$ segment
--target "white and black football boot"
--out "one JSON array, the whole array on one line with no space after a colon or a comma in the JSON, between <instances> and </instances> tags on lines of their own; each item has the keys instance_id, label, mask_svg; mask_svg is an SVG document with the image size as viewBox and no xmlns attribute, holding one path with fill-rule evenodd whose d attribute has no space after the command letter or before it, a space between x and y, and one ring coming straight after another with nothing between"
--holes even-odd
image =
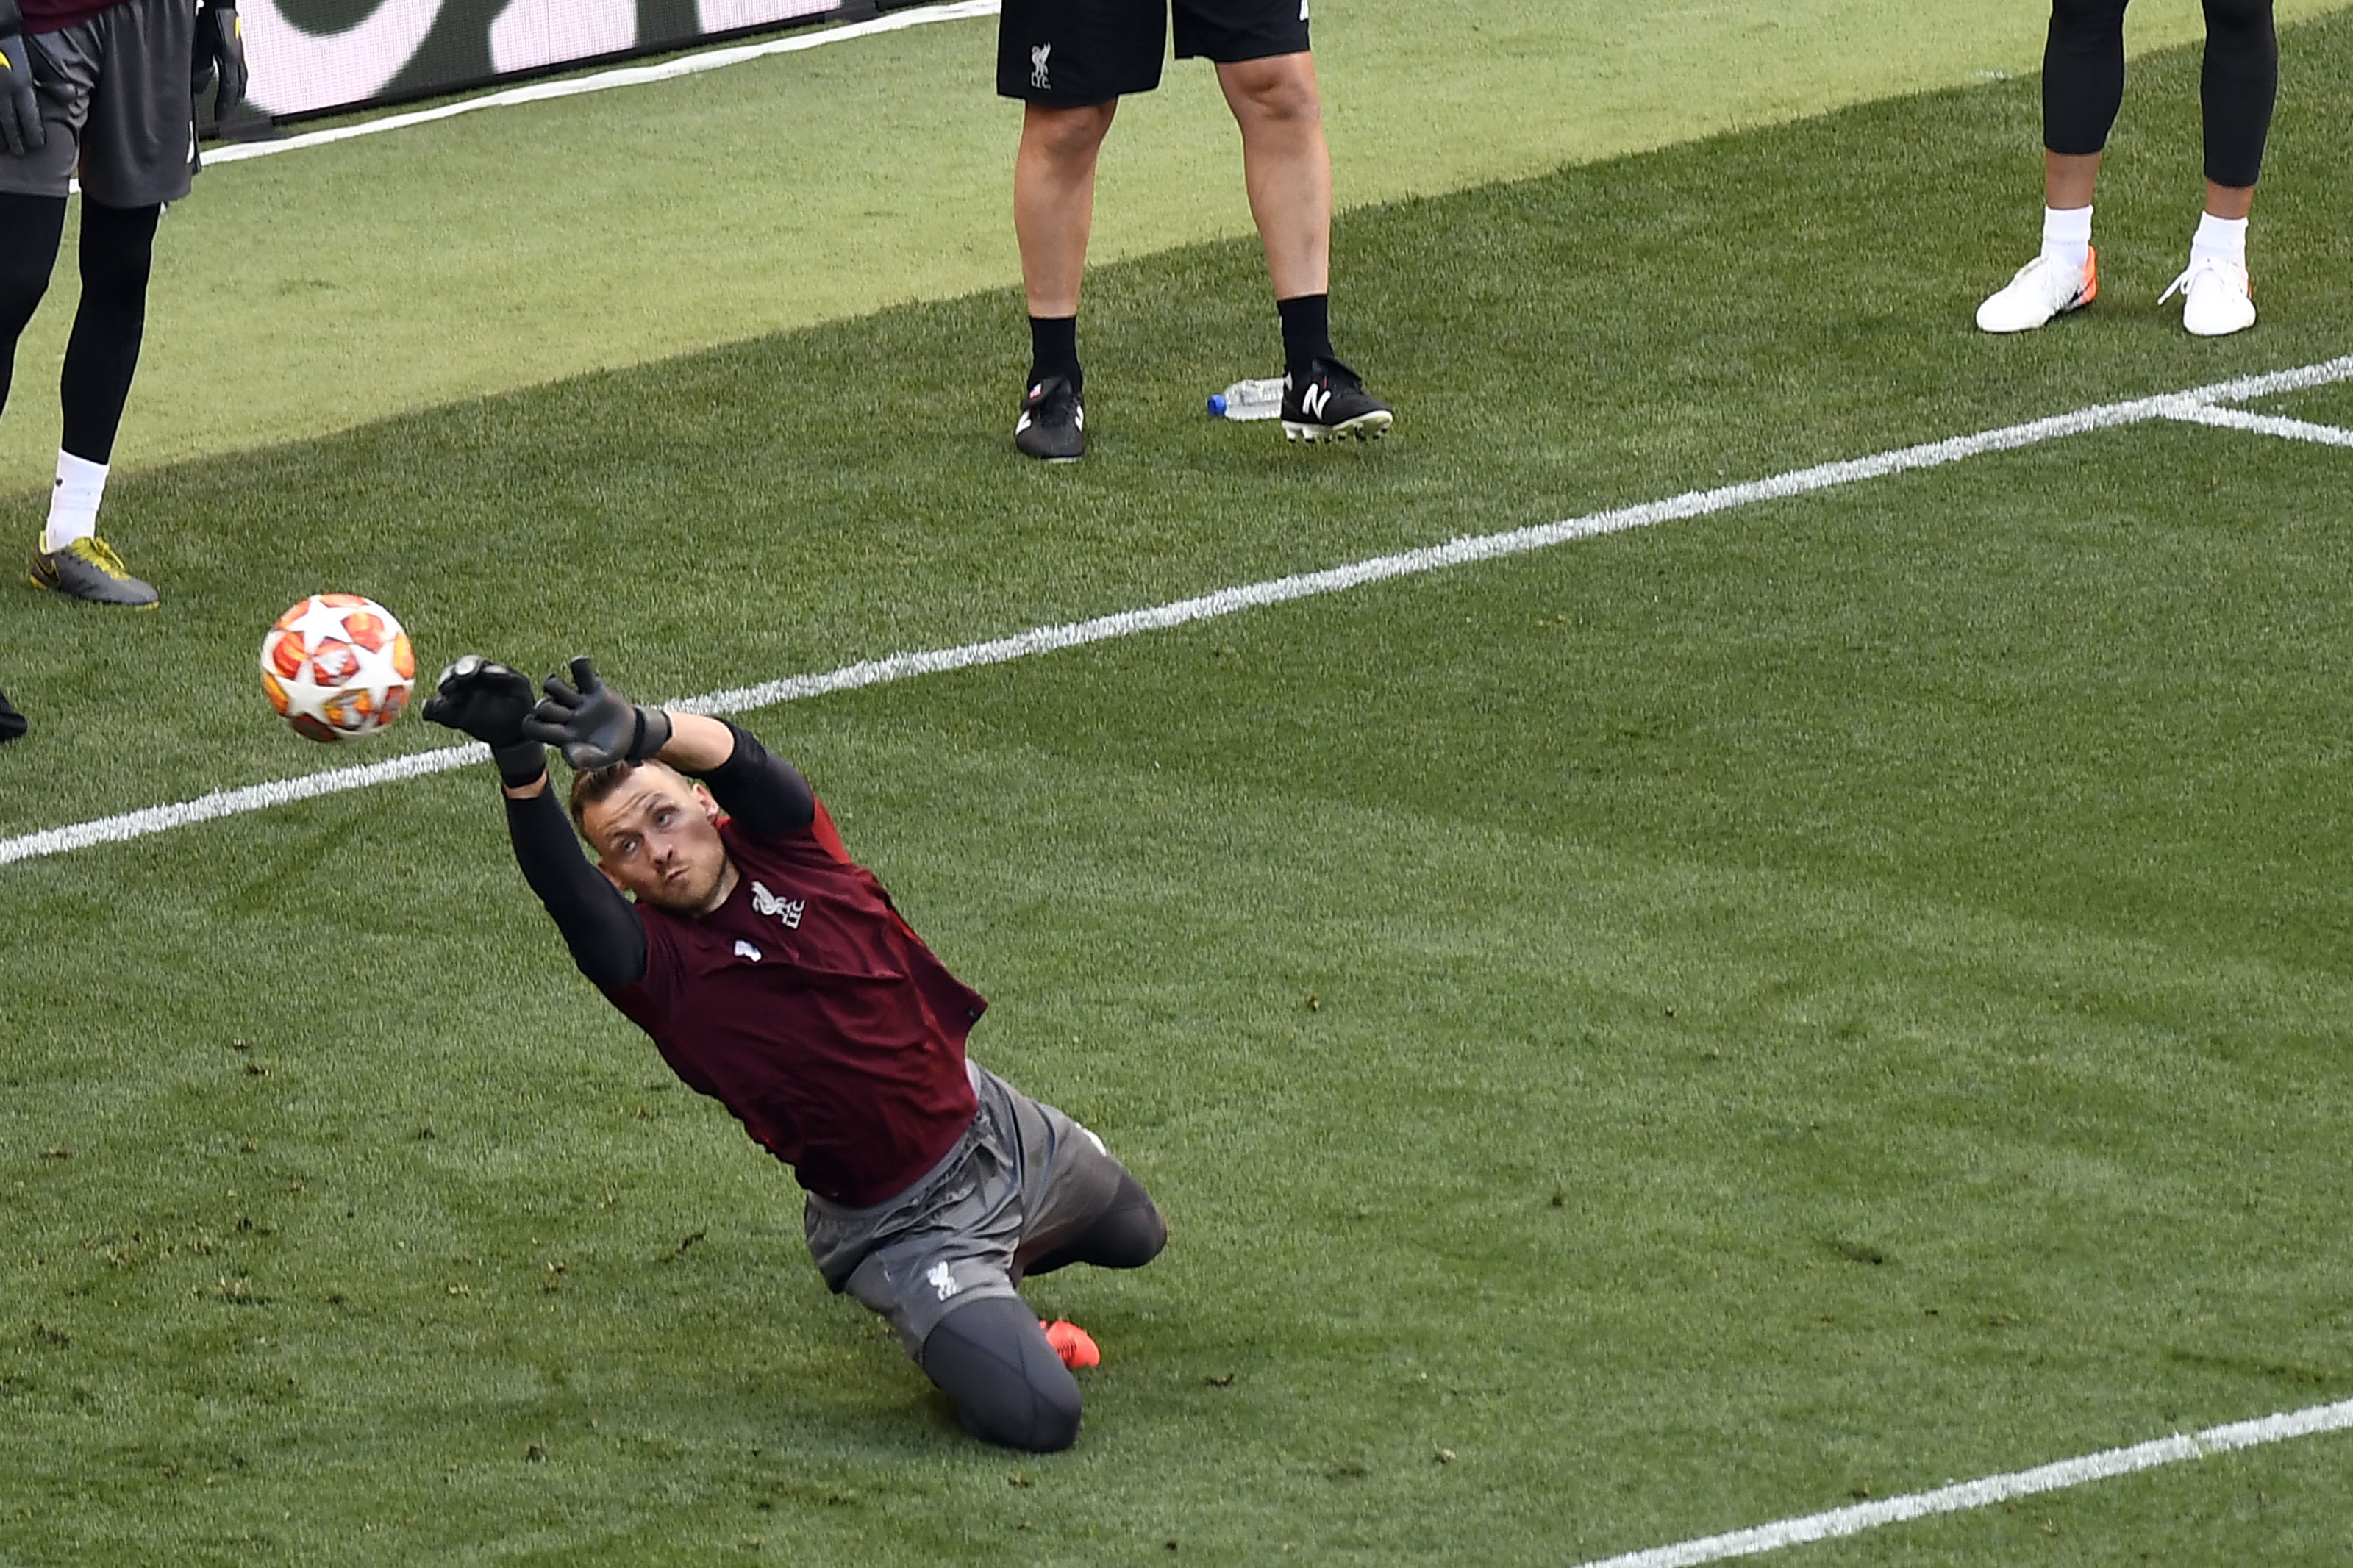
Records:
<instances>
[{"instance_id":1,"label":"white and black football boot","mask_svg":"<svg viewBox=\"0 0 2353 1568\"><path fill-rule=\"evenodd\" d=\"M1310 442L1344 437L1378 438L1388 431L1395 419L1391 406L1366 393L1361 378L1348 366L1334 358L1314 360L1305 377L1286 374L1280 418L1285 437L1291 440Z\"/></svg>"},{"instance_id":2,"label":"white and black football boot","mask_svg":"<svg viewBox=\"0 0 2353 1568\"><path fill-rule=\"evenodd\" d=\"M1053 374L1029 387L1014 435L1016 448L1029 457L1052 462L1076 461L1085 451L1083 401L1081 395L1069 377Z\"/></svg>"}]
</instances>

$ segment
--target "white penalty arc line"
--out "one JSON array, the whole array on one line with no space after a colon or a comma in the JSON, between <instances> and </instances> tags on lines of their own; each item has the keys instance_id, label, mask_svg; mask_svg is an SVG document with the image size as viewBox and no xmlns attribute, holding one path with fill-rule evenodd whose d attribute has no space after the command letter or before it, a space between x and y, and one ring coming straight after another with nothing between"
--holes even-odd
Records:
<instances>
[{"instance_id":1,"label":"white penalty arc line","mask_svg":"<svg viewBox=\"0 0 2353 1568\"><path fill-rule=\"evenodd\" d=\"M730 715L836 692L1011 661L1458 566L1535 552L1569 542L1794 497L2106 428L2194 416L2200 407L2353 380L2353 354L2321 363L2173 394L2088 407L2075 412L1549 523L1479 536L1235 587L1195 597L945 648L902 653L813 674L723 690L668 705L682 710ZM266 783L0 840L0 866L145 836L333 794L448 771L485 758L486 749L473 743L416 752L384 762Z\"/></svg>"},{"instance_id":2,"label":"white penalty arc line","mask_svg":"<svg viewBox=\"0 0 2353 1568\"><path fill-rule=\"evenodd\" d=\"M242 162L439 121L478 110L515 106L677 79L751 61L936 23L985 17L998 15L1002 0L956 0L953 3L891 12L861 22L795 33L786 37L711 49L649 65L618 68L573 79L533 83L443 105L268 142L230 143L206 150L202 160L207 167Z\"/></svg>"},{"instance_id":3,"label":"white penalty arc line","mask_svg":"<svg viewBox=\"0 0 2353 1568\"><path fill-rule=\"evenodd\" d=\"M2167 1437L1926 1491L1863 1503L1727 1533L1593 1561L1579 1568L1687 1568L1854 1534L1890 1524L1968 1510L2229 1452L2353 1428L2353 1399Z\"/></svg>"}]
</instances>

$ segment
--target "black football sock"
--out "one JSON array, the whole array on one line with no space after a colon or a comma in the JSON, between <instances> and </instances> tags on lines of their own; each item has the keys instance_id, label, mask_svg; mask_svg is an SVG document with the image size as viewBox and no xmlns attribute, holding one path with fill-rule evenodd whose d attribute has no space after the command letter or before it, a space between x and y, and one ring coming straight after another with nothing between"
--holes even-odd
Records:
<instances>
[{"instance_id":1,"label":"black football sock","mask_svg":"<svg viewBox=\"0 0 2353 1568\"><path fill-rule=\"evenodd\" d=\"M1277 300L1283 340L1286 374L1294 378L1304 378L1315 359L1337 360L1329 335L1329 293L1317 293Z\"/></svg>"},{"instance_id":2,"label":"black football sock","mask_svg":"<svg viewBox=\"0 0 2353 1568\"><path fill-rule=\"evenodd\" d=\"M46 291L58 248L67 206L66 199L0 192L0 407L5 406L17 341Z\"/></svg>"},{"instance_id":3,"label":"black football sock","mask_svg":"<svg viewBox=\"0 0 2353 1568\"><path fill-rule=\"evenodd\" d=\"M1054 375L1067 377L1075 392L1082 389L1083 376L1076 347L1076 317L1047 318L1029 317L1033 344L1033 361L1029 383L1035 387Z\"/></svg>"},{"instance_id":4,"label":"black football sock","mask_svg":"<svg viewBox=\"0 0 2353 1568\"><path fill-rule=\"evenodd\" d=\"M62 449L92 463L108 464L141 352L153 241L161 208L153 205L132 209L111 208L84 199L79 258L83 289L66 353L61 378Z\"/></svg>"}]
</instances>

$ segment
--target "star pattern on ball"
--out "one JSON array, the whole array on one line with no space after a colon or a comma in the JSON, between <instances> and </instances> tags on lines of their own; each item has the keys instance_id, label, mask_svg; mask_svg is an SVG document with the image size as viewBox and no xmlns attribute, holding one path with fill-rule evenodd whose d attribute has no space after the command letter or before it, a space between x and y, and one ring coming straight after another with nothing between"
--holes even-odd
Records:
<instances>
[{"instance_id":1,"label":"star pattern on ball","mask_svg":"<svg viewBox=\"0 0 2353 1568\"><path fill-rule=\"evenodd\" d=\"M338 742L375 732L394 721L409 702L416 669L413 649L396 617L375 601L354 594L314 595L287 610L265 637L259 657L264 689L273 709L300 733L321 742Z\"/></svg>"}]
</instances>

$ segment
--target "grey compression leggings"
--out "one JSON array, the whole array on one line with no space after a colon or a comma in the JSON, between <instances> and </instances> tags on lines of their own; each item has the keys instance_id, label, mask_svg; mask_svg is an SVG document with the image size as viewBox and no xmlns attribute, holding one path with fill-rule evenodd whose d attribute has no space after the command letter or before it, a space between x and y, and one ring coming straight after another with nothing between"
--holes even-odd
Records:
<instances>
[{"instance_id":1,"label":"grey compression leggings","mask_svg":"<svg viewBox=\"0 0 2353 1568\"><path fill-rule=\"evenodd\" d=\"M986 1441L1035 1453L1068 1448L1078 1435L1082 1412L1079 1386L1049 1342L1035 1315L1018 1298L983 1298L947 1313L927 1337L919 1361L924 1373L955 1402L965 1429ZM1030 1265L1026 1272L1033 1276L1077 1263L1113 1268L1138 1268L1155 1258L1166 1242L1166 1224L1145 1190L1131 1175L1123 1173L1119 1188L1105 1211L1064 1247Z\"/></svg>"}]
</instances>

